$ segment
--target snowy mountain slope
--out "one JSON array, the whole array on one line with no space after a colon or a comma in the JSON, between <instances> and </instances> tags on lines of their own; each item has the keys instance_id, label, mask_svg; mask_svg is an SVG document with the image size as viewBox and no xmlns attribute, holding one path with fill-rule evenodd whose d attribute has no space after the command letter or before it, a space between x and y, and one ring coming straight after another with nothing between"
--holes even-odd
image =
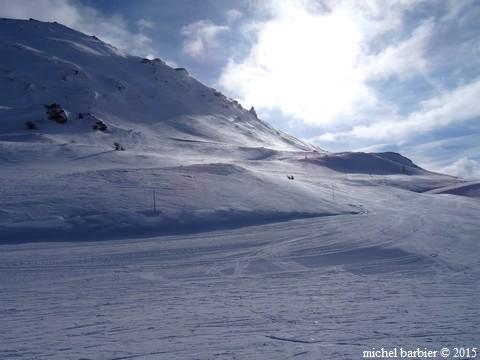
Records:
<instances>
[{"instance_id":1,"label":"snowy mountain slope","mask_svg":"<svg viewBox=\"0 0 480 360\"><path fill-rule=\"evenodd\" d=\"M236 103L215 90L207 87L195 80L183 69L173 69L160 60L149 60L123 54L97 39L83 34L56 23L2 19L0 23L0 46L2 57L0 68L2 87L0 94L3 110L8 112L9 121L3 120L2 132L23 130L25 124L19 119L28 119L37 125L41 131L53 136L65 133L72 135L90 131L92 124L86 119L78 119L79 113L90 113L106 122L111 139L128 136L129 131L138 131L136 140L151 141L146 133L155 132L157 137L164 138L163 133L171 128L172 135L185 134L187 138L223 141L240 144L269 144L290 149L308 148L308 145L275 130ZM45 116L44 104L58 103L69 115L69 120L62 129L43 120ZM102 143L107 140L92 136L85 141ZM152 131L151 126L161 128Z\"/></svg>"},{"instance_id":2,"label":"snowy mountain slope","mask_svg":"<svg viewBox=\"0 0 480 360\"><path fill-rule=\"evenodd\" d=\"M395 153L371 153L349 152L344 153L326 154L316 159L319 164L339 172L350 173L365 173L381 175L394 174L399 174L414 175L427 174L428 172L414 164L411 160Z\"/></svg>"},{"instance_id":3,"label":"snowy mountain slope","mask_svg":"<svg viewBox=\"0 0 480 360\"><path fill-rule=\"evenodd\" d=\"M112 237L136 234L152 234L226 225L235 226L252 223L303 217L361 213L361 200L355 197L354 187L368 185L391 186L421 191L452 184L453 178L427 172L396 153L351 153L331 154L274 129L236 102L192 78L185 69L173 69L158 59L150 60L124 54L94 37L83 34L56 23L2 19L0 25L0 154L2 197L0 208L0 231L6 238L27 240L34 229L37 238L107 236Z\"/></svg>"}]
</instances>

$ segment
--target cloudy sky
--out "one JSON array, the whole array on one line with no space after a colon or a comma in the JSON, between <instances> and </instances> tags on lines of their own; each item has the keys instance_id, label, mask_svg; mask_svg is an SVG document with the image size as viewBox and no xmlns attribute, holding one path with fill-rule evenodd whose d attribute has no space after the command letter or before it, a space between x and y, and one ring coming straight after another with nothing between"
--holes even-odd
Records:
<instances>
[{"instance_id":1,"label":"cloudy sky","mask_svg":"<svg viewBox=\"0 0 480 360\"><path fill-rule=\"evenodd\" d=\"M480 177L480 14L480 1L472 0L344 0L148 0L126 1L88 0L1 0L0 16L55 21L99 37L129 53L142 56L159 57L176 66L187 67L196 78L223 91L228 96L238 99L246 107L254 105L260 117L287 132L315 143L326 150L399 151L427 168L466 177Z\"/></svg>"}]
</instances>

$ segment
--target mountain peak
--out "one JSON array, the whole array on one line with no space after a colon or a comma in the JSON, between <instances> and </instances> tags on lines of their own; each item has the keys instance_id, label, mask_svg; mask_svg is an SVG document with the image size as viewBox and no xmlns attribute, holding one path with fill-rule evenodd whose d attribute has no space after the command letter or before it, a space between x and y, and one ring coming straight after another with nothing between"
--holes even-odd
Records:
<instances>
[{"instance_id":1,"label":"mountain peak","mask_svg":"<svg viewBox=\"0 0 480 360\"><path fill-rule=\"evenodd\" d=\"M206 86L191 76L185 68L172 68L160 59L144 59L134 56L126 55L95 37L86 35L57 23L49 23L33 20L7 20L0 20L0 50L2 55L0 79L5 85L0 92L3 107L11 109L7 126L9 131L23 129L25 121L31 121L43 132L51 133L59 132L50 125L42 125L46 118L44 105L58 103L68 116L70 124L61 130L77 136L81 125L77 120L79 113L91 113L108 125L112 132L128 129L141 133L146 143L151 135L161 138L170 137L221 142L246 146L267 146L282 149L305 149L309 146L274 129L257 118L255 110L248 112L236 101L227 97L220 92ZM91 124L81 130L84 134ZM144 131L147 126L149 134ZM82 141L89 141L84 137Z\"/></svg>"}]
</instances>

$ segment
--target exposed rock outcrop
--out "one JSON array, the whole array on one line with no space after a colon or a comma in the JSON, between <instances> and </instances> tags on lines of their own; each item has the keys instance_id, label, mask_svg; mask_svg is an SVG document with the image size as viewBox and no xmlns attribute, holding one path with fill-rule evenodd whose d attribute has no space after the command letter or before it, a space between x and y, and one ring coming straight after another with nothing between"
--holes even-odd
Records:
<instances>
[{"instance_id":1,"label":"exposed rock outcrop","mask_svg":"<svg viewBox=\"0 0 480 360\"><path fill-rule=\"evenodd\" d=\"M47 115L49 120L56 121L54 122L61 123L66 123L68 120L68 116L64 109L59 105L61 104L53 103L49 105L45 105Z\"/></svg>"}]
</instances>

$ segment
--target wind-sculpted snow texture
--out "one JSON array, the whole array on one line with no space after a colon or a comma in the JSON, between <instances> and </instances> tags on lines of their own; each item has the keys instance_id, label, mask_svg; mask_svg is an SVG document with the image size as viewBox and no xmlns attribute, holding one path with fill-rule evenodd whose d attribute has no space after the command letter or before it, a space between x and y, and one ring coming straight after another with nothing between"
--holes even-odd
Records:
<instances>
[{"instance_id":1,"label":"wind-sculpted snow texture","mask_svg":"<svg viewBox=\"0 0 480 360\"><path fill-rule=\"evenodd\" d=\"M480 338L479 277L480 234L478 184L424 170L403 156L393 153L328 153L272 128L233 100L193 79L185 69L173 69L162 62L125 55L107 44L56 23L2 19L0 25L0 359L358 359L372 347L427 347L435 351L445 346L478 347Z\"/></svg>"}]
</instances>

